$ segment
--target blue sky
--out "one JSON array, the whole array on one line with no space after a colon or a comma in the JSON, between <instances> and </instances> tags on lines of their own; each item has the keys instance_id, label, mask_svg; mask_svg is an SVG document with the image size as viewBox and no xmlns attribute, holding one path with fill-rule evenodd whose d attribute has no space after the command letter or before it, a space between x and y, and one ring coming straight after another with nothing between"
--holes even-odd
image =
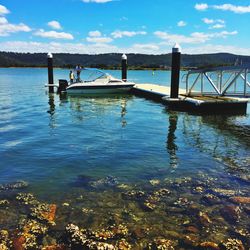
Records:
<instances>
[{"instance_id":1,"label":"blue sky","mask_svg":"<svg viewBox=\"0 0 250 250\"><path fill-rule=\"evenodd\" d=\"M50 52L55 53L59 52L96 54L101 53L135 53L158 54L169 53L176 41L181 45L183 53L191 54L225 52L239 54L250 55L250 1L246 0L210 0L204 1L190 0L64 0L0 0L0 51L31 52Z\"/></svg>"}]
</instances>

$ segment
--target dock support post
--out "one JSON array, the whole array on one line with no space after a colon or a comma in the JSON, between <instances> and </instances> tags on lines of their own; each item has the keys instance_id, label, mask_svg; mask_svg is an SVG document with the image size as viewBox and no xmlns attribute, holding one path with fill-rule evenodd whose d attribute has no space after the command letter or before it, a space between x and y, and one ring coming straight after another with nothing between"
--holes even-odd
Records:
<instances>
[{"instance_id":1,"label":"dock support post","mask_svg":"<svg viewBox=\"0 0 250 250\"><path fill-rule=\"evenodd\" d=\"M180 70L181 54L181 50L180 46L176 43L172 49L172 59L171 76L171 85L170 98L178 98L179 92L179 82Z\"/></svg>"},{"instance_id":2,"label":"dock support post","mask_svg":"<svg viewBox=\"0 0 250 250\"><path fill-rule=\"evenodd\" d=\"M53 57L52 53L48 53L47 55L48 67L48 79L49 89L49 93L54 93L54 89L53 84L54 84L53 75Z\"/></svg>"},{"instance_id":3,"label":"dock support post","mask_svg":"<svg viewBox=\"0 0 250 250\"><path fill-rule=\"evenodd\" d=\"M122 56L122 80L126 82L127 80L127 57L124 53Z\"/></svg>"}]
</instances>

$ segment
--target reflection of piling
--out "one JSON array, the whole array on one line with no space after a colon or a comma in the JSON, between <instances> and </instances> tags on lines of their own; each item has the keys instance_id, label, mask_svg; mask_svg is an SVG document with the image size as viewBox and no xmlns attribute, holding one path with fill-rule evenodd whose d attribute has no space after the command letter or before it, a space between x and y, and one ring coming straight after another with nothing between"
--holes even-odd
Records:
<instances>
[{"instance_id":1,"label":"reflection of piling","mask_svg":"<svg viewBox=\"0 0 250 250\"><path fill-rule=\"evenodd\" d=\"M48 101L49 105L49 110L47 112L53 116L53 115L55 111L54 96L53 94L49 94L49 103Z\"/></svg>"},{"instance_id":2,"label":"reflection of piling","mask_svg":"<svg viewBox=\"0 0 250 250\"><path fill-rule=\"evenodd\" d=\"M171 89L170 98L178 98L179 92L179 81L180 71L181 53L181 49L179 45L178 44L174 44L176 45L172 48L172 60L171 77Z\"/></svg>"},{"instance_id":3,"label":"reflection of piling","mask_svg":"<svg viewBox=\"0 0 250 250\"><path fill-rule=\"evenodd\" d=\"M48 67L48 79L49 89L49 93L54 93L54 89L53 84L54 84L53 75L53 57L52 53L48 53L47 55Z\"/></svg>"},{"instance_id":4,"label":"reflection of piling","mask_svg":"<svg viewBox=\"0 0 250 250\"><path fill-rule=\"evenodd\" d=\"M127 57L124 53L122 56L122 80L126 82L127 80Z\"/></svg>"},{"instance_id":5,"label":"reflection of piling","mask_svg":"<svg viewBox=\"0 0 250 250\"><path fill-rule=\"evenodd\" d=\"M167 150L169 154L170 158L170 166L174 168L177 167L178 157L177 159L176 151L178 150L178 146L176 144L176 138L175 133L177 128L178 116L176 113L169 113L169 127L167 141Z\"/></svg>"}]
</instances>

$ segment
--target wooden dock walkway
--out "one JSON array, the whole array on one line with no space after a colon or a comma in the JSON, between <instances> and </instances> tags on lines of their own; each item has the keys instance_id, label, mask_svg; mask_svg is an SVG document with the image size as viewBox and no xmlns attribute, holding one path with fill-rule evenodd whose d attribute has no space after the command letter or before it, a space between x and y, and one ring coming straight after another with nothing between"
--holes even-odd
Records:
<instances>
[{"instance_id":1,"label":"wooden dock walkway","mask_svg":"<svg viewBox=\"0 0 250 250\"><path fill-rule=\"evenodd\" d=\"M186 96L186 89L179 89L179 97L175 99L170 99L170 87L154 84L145 83L143 84L137 84L132 88L132 93L138 96L144 97L155 101L163 103L171 109L185 111L190 111L206 113L238 113L243 114L246 112L247 104L250 98L225 97L205 95L202 95L197 92L197 94L193 92L191 96Z\"/></svg>"}]
</instances>

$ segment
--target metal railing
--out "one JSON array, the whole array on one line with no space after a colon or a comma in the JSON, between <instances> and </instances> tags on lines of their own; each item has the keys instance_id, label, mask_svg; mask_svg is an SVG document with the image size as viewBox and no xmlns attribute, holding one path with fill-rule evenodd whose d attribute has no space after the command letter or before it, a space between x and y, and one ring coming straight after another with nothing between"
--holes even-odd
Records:
<instances>
[{"instance_id":1,"label":"metal railing","mask_svg":"<svg viewBox=\"0 0 250 250\"><path fill-rule=\"evenodd\" d=\"M239 96L250 97L250 83L248 80L248 75L250 71L247 67L241 66L232 66L230 67L222 67L202 69L189 71L184 77L186 77L185 81L186 83L186 95L199 94L203 95L207 94L221 96Z\"/></svg>"}]
</instances>

